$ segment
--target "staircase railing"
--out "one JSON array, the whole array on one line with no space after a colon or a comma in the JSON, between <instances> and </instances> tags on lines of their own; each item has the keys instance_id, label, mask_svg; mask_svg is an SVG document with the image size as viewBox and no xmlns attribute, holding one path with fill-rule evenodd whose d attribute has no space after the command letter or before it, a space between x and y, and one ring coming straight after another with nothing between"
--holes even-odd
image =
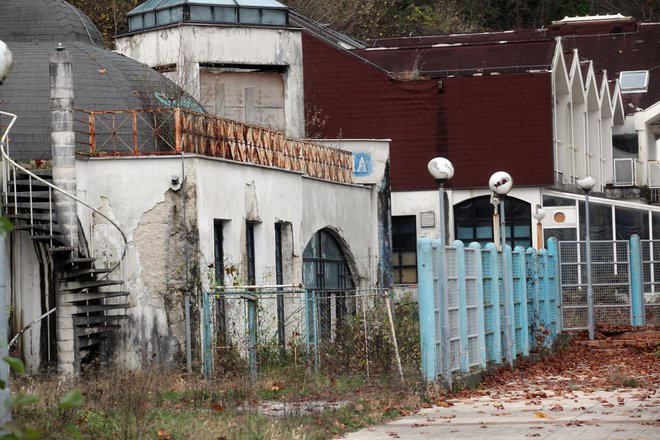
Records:
<instances>
[{"instance_id":1,"label":"staircase railing","mask_svg":"<svg viewBox=\"0 0 660 440\"><path fill-rule=\"evenodd\" d=\"M128 245L127 236L117 223L107 215L78 197L65 190L60 188L37 175L19 164L11 158L5 149L9 145L7 140L10 131L18 118L15 114L0 111L0 116L10 117L10 121L2 134L0 141L0 150L2 161L2 181L5 206L8 206L10 200L9 197L10 183L9 181L10 171L13 176L14 196L14 213L18 214L16 173L18 169L28 176L29 188L29 204L30 224L33 225L34 213L32 191L32 181L33 179L47 186L49 190L49 200L48 219L50 234L51 238L53 235L53 225L54 217L52 192L55 191L71 199L107 220L109 224L116 228L122 237L123 245L120 257L116 263L110 267L110 271L104 274L100 279L106 278L119 267L121 273L121 264L126 254ZM40 320L54 312L56 308L53 308L37 319ZM20 331L16 336L20 335L28 328L37 322L33 321L25 328ZM92 223L90 223L90 237L92 233ZM120 277L123 281L123 274L120 273ZM16 338L11 341L15 342Z\"/></svg>"},{"instance_id":2,"label":"staircase railing","mask_svg":"<svg viewBox=\"0 0 660 440\"><path fill-rule=\"evenodd\" d=\"M9 116L11 120L4 132L0 141L0 150L3 160L3 188L5 196L5 205L9 204L8 193L8 180L10 167L15 175L17 169L28 175L30 184L30 215L32 220L34 214L32 206L32 191L31 186L32 178L40 182L49 188L51 194L53 190L69 198L86 207L107 220L110 224L116 228L121 235L123 242L123 247L121 256L115 264L110 268L113 272L120 265L126 254L128 242L126 234L116 222L107 215L98 209L93 207L83 200L67 191L60 188L37 175L19 164L9 157L8 153L4 148L8 144L6 140L9 132L15 123L17 116L6 112L0 111L0 115ZM51 235L53 226L52 195L49 193L49 210L51 214L49 222ZM14 191L14 201L16 202L17 198L16 191ZM16 178L13 182L14 190L16 187ZM15 202L15 212L17 213L18 209Z\"/></svg>"}]
</instances>

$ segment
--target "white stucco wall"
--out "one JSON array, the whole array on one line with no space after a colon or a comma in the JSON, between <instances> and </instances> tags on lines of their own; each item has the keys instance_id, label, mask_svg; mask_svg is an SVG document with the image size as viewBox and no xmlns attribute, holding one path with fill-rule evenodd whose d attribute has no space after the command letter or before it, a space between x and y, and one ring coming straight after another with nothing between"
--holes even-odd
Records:
<instances>
[{"instance_id":1,"label":"white stucco wall","mask_svg":"<svg viewBox=\"0 0 660 440\"><path fill-rule=\"evenodd\" d=\"M374 187L341 184L305 177L300 173L191 155L184 157L102 158L77 161L78 188L92 206L100 209L121 225L130 242L123 266L127 289L130 293L128 314L131 318L123 333L117 359L132 367L144 366L154 360L169 361L185 351L185 331L183 315L183 290L189 280L187 276L199 276L193 282L202 291L207 291L213 278L214 246L214 219L223 220L223 260L245 273L246 220L255 222L255 263L257 284L273 284L275 280L275 222L289 222L292 227L292 243L283 259L291 261L284 279L295 284L302 283L302 253L308 241L320 229L331 228L344 246L358 285L368 287L376 275L378 264L377 196ZM92 236L97 255L109 249L111 262L119 253L118 237L99 216L95 216ZM172 184L173 175L183 179L182 186ZM109 248L102 243L107 240L115 241ZM82 228L89 234L89 219Z\"/></svg>"},{"instance_id":2,"label":"white stucco wall","mask_svg":"<svg viewBox=\"0 0 660 440\"><path fill-rule=\"evenodd\" d=\"M424 237L435 238L439 237L439 196L438 191L406 191L406 192L392 192L392 216L416 215L417 224L417 238ZM452 189L446 189L447 200L446 207L447 211L446 226L449 232L449 242L455 239L454 228L453 206L471 198L492 194L489 189L472 189L468 190ZM530 187L518 188L514 187L509 195L525 201L531 204L532 213L537 204L542 204L541 187ZM435 226L422 228L420 222L420 213L430 211L434 212ZM537 237L533 219L532 230L532 242L536 243Z\"/></svg>"},{"instance_id":3,"label":"white stucco wall","mask_svg":"<svg viewBox=\"0 0 660 440\"><path fill-rule=\"evenodd\" d=\"M304 100L301 31L293 29L196 25L182 25L148 31L116 39L117 51L152 67L159 66L176 65L177 71L167 75L200 101L200 64L221 64L255 66L273 66L283 68L285 115L287 136L300 138L304 136Z\"/></svg>"}]
</instances>

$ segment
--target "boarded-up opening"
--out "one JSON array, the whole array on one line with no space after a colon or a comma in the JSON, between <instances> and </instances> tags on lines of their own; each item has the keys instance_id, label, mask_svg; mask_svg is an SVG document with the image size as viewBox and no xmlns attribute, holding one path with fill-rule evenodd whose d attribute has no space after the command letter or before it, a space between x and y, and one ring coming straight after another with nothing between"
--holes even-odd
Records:
<instances>
[{"instance_id":1,"label":"boarded-up opening","mask_svg":"<svg viewBox=\"0 0 660 440\"><path fill-rule=\"evenodd\" d=\"M284 84L282 74L279 68L268 70L258 68L212 67L206 67L201 69L200 85L201 89L201 103L210 113L227 118L282 131L285 130L284 94Z\"/></svg>"}]
</instances>

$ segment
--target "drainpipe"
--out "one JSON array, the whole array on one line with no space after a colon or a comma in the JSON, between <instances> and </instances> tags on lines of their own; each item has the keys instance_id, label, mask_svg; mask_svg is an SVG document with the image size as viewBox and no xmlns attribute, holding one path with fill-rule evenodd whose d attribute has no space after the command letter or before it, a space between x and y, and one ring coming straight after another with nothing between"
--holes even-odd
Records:
<instances>
[{"instance_id":1,"label":"drainpipe","mask_svg":"<svg viewBox=\"0 0 660 440\"><path fill-rule=\"evenodd\" d=\"M53 181L55 185L70 193L76 193L75 153L75 134L73 130L73 80L71 58L69 53L60 45L50 57L51 99L51 128L53 167ZM62 374L73 374L75 370L75 342L72 315L75 311L75 307L63 301L62 295L57 295L56 299L57 315L57 340L58 368ZM78 255L78 239L77 206L75 201L55 191L55 204L54 209L58 222L63 228L66 244L73 248L73 255Z\"/></svg>"}]
</instances>

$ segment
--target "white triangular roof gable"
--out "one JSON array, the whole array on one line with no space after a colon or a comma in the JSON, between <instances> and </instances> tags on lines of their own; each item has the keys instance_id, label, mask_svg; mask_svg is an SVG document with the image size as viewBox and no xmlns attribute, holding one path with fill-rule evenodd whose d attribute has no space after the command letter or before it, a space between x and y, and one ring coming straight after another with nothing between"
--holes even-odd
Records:
<instances>
[{"instance_id":1,"label":"white triangular roof gable","mask_svg":"<svg viewBox=\"0 0 660 440\"><path fill-rule=\"evenodd\" d=\"M587 74L585 82L585 93L586 99L588 103L588 108L591 110L597 110L600 105L600 97L599 97L596 79L592 61L589 61Z\"/></svg>"},{"instance_id":2,"label":"white triangular roof gable","mask_svg":"<svg viewBox=\"0 0 660 440\"><path fill-rule=\"evenodd\" d=\"M563 46L561 42L561 37L555 38L556 43L554 55L553 57L552 68L555 80L555 94L567 94L570 90L570 85Z\"/></svg>"},{"instance_id":3,"label":"white triangular roof gable","mask_svg":"<svg viewBox=\"0 0 660 440\"><path fill-rule=\"evenodd\" d=\"M602 118L608 118L613 116L612 100L608 83L608 79L607 72L605 69L602 73L602 76L600 86L600 93L599 93L601 105L601 114Z\"/></svg>"},{"instance_id":4,"label":"white triangular roof gable","mask_svg":"<svg viewBox=\"0 0 660 440\"><path fill-rule=\"evenodd\" d=\"M612 94L613 124L625 124L625 114L623 106L623 102L621 96L619 81L618 78L615 83L614 91Z\"/></svg>"},{"instance_id":5,"label":"white triangular roof gable","mask_svg":"<svg viewBox=\"0 0 660 440\"><path fill-rule=\"evenodd\" d=\"M660 120L660 100L646 109L642 111L635 113L634 119L635 123L635 129L639 131L647 130L646 125Z\"/></svg>"},{"instance_id":6,"label":"white triangular roof gable","mask_svg":"<svg viewBox=\"0 0 660 440\"><path fill-rule=\"evenodd\" d=\"M580 66L579 55L577 49L573 49L573 56L571 64L569 71L569 75L570 85L573 97L573 102L585 102L585 95L584 80L582 76L581 65Z\"/></svg>"}]
</instances>

